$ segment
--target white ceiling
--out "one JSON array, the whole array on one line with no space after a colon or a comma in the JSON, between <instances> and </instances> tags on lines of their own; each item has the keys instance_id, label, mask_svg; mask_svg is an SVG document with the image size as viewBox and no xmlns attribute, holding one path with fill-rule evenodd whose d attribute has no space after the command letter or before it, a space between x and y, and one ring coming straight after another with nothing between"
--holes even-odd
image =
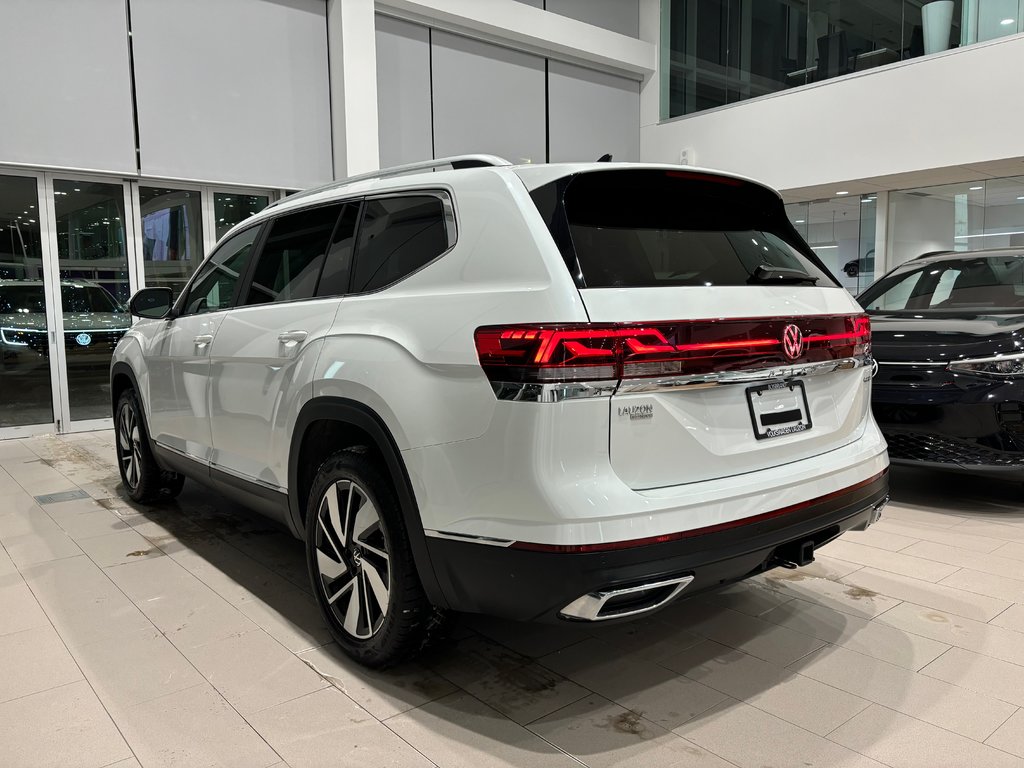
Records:
<instances>
[{"instance_id":1,"label":"white ceiling","mask_svg":"<svg viewBox=\"0 0 1024 768\"><path fill-rule=\"evenodd\" d=\"M924 170L913 172L836 182L832 184L782 190L783 197L787 203L801 202L834 198L838 191L847 191L851 197L881 191L890 191L1011 177L1024 176L1024 156L984 163ZM990 197L985 204L993 205Z\"/></svg>"}]
</instances>

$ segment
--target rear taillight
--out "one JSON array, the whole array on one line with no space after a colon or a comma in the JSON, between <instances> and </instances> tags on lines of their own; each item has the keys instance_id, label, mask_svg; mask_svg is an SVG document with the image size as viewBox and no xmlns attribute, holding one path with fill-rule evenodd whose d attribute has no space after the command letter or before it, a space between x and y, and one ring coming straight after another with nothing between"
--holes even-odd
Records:
<instances>
[{"instance_id":1,"label":"rear taillight","mask_svg":"<svg viewBox=\"0 0 1024 768\"><path fill-rule=\"evenodd\" d=\"M866 315L743 320L706 320L633 324L528 325L483 327L476 331L475 340L480 362L490 381L544 383L596 381L688 375L819 362L870 354L870 324ZM786 333L794 325L799 333Z\"/></svg>"}]
</instances>

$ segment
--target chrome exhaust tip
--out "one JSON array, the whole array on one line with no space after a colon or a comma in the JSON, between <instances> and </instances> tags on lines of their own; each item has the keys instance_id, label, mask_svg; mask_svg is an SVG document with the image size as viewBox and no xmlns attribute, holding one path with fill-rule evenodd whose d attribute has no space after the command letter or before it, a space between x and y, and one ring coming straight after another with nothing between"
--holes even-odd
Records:
<instances>
[{"instance_id":1,"label":"chrome exhaust tip","mask_svg":"<svg viewBox=\"0 0 1024 768\"><path fill-rule=\"evenodd\" d=\"M869 525L873 525L880 520L883 510L888 503L890 499L889 495L887 495L873 507L870 517Z\"/></svg>"},{"instance_id":2,"label":"chrome exhaust tip","mask_svg":"<svg viewBox=\"0 0 1024 768\"><path fill-rule=\"evenodd\" d=\"M560 611L559 616L564 619L586 621L599 621L629 617L656 610L676 598L694 579L693 574L633 586L596 591L584 595L571 602Z\"/></svg>"}]
</instances>

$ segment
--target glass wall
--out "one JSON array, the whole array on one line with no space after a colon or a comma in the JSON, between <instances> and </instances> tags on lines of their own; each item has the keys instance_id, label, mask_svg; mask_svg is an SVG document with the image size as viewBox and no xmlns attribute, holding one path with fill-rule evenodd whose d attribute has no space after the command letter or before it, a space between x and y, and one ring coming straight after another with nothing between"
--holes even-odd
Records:
<instances>
[{"instance_id":1,"label":"glass wall","mask_svg":"<svg viewBox=\"0 0 1024 768\"><path fill-rule=\"evenodd\" d=\"M204 247L201 196L199 191L159 187L142 186L139 191L141 208L143 261L146 285L150 287L170 287L176 296L203 259Z\"/></svg>"},{"instance_id":2,"label":"glass wall","mask_svg":"<svg viewBox=\"0 0 1024 768\"><path fill-rule=\"evenodd\" d=\"M218 241L236 224L260 211L269 204L269 197L265 195L255 195L232 193L214 193L214 202L216 229L216 237Z\"/></svg>"},{"instance_id":3,"label":"glass wall","mask_svg":"<svg viewBox=\"0 0 1024 768\"><path fill-rule=\"evenodd\" d=\"M875 279L875 243L877 198L872 195L860 196L842 196L827 200L790 204L786 206L787 213L796 228L830 271L845 288L856 296Z\"/></svg>"},{"instance_id":4,"label":"glass wall","mask_svg":"<svg viewBox=\"0 0 1024 768\"><path fill-rule=\"evenodd\" d=\"M120 184L55 179L53 183L62 316L63 320L70 418L75 421L110 417L109 368L114 347L132 324L126 306L130 293L125 216L125 186Z\"/></svg>"},{"instance_id":5,"label":"glass wall","mask_svg":"<svg viewBox=\"0 0 1024 768\"><path fill-rule=\"evenodd\" d=\"M0 428L53 422L53 415L47 321L38 204L37 178L0 175Z\"/></svg>"},{"instance_id":6,"label":"glass wall","mask_svg":"<svg viewBox=\"0 0 1024 768\"><path fill-rule=\"evenodd\" d=\"M961 183L893 192L889 195L889 267L895 266L925 253L942 250L969 251L994 248L1017 247L1024 249L1024 176L1001 179Z\"/></svg>"},{"instance_id":7,"label":"glass wall","mask_svg":"<svg viewBox=\"0 0 1024 768\"><path fill-rule=\"evenodd\" d=\"M1024 31L1024 0L662 0L662 69L669 74L662 78L662 120L787 89Z\"/></svg>"}]
</instances>

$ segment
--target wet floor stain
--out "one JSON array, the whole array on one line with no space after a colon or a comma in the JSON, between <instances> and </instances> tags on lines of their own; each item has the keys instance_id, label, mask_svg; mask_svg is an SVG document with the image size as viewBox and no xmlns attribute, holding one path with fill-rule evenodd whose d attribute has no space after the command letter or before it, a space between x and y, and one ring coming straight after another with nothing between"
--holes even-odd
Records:
<instances>
[{"instance_id":1,"label":"wet floor stain","mask_svg":"<svg viewBox=\"0 0 1024 768\"><path fill-rule=\"evenodd\" d=\"M608 715L606 728L630 735L641 735L647 730L640 715L631 711L627 711L617 715Z\"/></svg>"},{"instance_id":2,"label":"wet floor stain","mask_svg":"<svg viewBox=\"0 0 1024 768\"><path fill-rule=\"evenodd\" d=\"M791 570L777 570L765 574L765 578L775 581L782 581L797 582L805 580L808 577L798 572Z\"/></svg>"},{"instance_id":3,"label":"wet floor stain","mask_svg":"<svg viewBox=\"0 0 1024 768\"><path fill-rule=\"evenodd\" d=\"M936 623L949 623L949 618L943 614L936 612L928 612L924 614L924 618Z\"/></svg>"},{"instance_id":4,"label":"wet floor stain","mask_svg":"<svg viewBox=\"0 0 1024 768\"><path fill-rule=\"evenodd\" d=\"M864 599L870 599L878 596L878 593L869 589L853 586L845 590L845 594L855 600Z\"/></svg>"}]
</instances>

